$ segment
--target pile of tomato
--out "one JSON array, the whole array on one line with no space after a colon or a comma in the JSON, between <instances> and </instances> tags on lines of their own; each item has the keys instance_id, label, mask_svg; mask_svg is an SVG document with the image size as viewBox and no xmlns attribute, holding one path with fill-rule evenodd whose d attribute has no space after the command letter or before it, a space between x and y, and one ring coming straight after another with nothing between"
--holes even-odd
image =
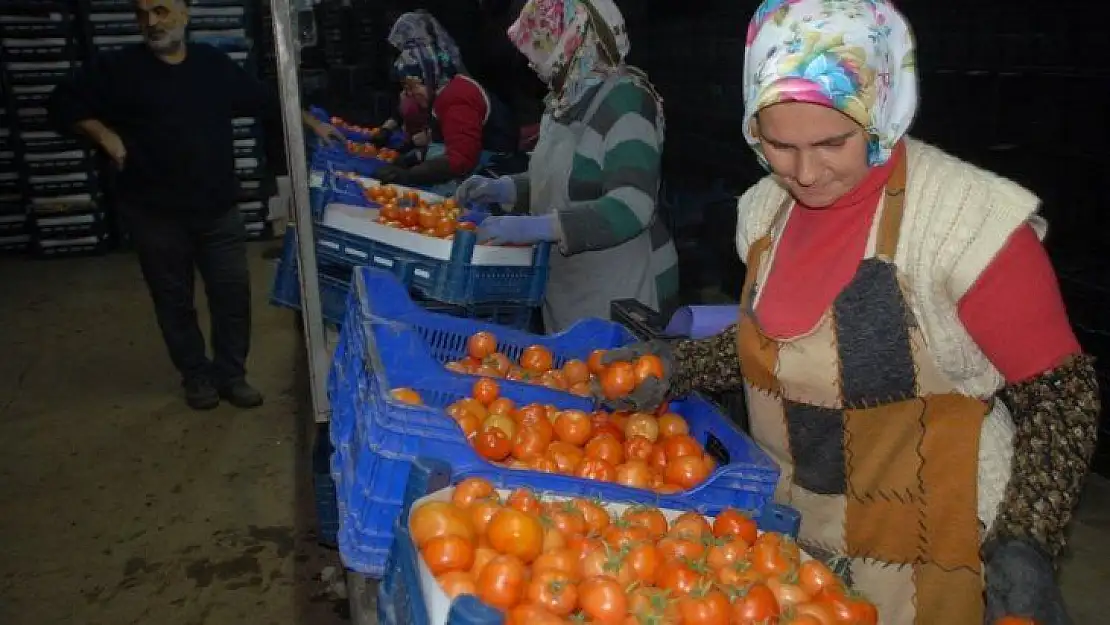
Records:
<instances>
[{"instance_id":1,"label":"pile of tomato","mask_svg":"<svg viewBox=\"0 0 1110 625\"><path fill-rule=\"evenodd\" d=\"M590 413L574 409L561 410L552 405L531 404L518 407L511 399L500 396L499 384L489 377L475 381L471 396L447 406L447 414L454 419L478 454L487 460L513 468L574 476L669 494L690 489L704 482L716 468L717 462L689 432L689 427L683 416L667 411L667 405L655 414L597 411ZM410 389L395 389L393 396L402 401L411 401Z\"/></svg>"},{"instance_id":2,"label":"pile of tomato","mask_svg":"<svg viewBox=\"0 0 1110 625\"><path fill-rule=\"evenodd\" d=\"M645 355L632 362L620 361L602 364L606 350L593 350L585 361L574 359L568 360L560 367L555 367L555 359L550 350L538 344L525 348L518 363L513 363L509 357L497 350L497 339L492 333L483 331L470 336L467 343L467 355L462 359L445 363L448 369L456 372L532 383L582 396L590 396L596 389L610 399L626 396L649 377L663 378L663 362L655 355Z\"/></svg>"},{"instance_id":3,"label":"pile of tomato","mask_svg":"<svg viewBox=\"0 0 1110 625\"><path fill-rule=\"evenodd\" d=\"M404 191L390 185L364 187L363 191L368 201L380 206L377 222L383 225L444 239L451 239L458 229L475 229L474 223L460 221L461 210L455 200L448 198L439 203L426 201L417 191Z\"/></svg>"},{"instance_id":4,"label":"pile of tomato","mask_svg":"<svg viewBox=\"0 0 1110 625\"><path fill-rule=\"evenodd\" d=\"M379 148L372 143L347 140L345 144L348 153L358 156L369 158L374 158L389 163L395 162L399 158L400 153L390 148L385 147Z\"/></svg>"},{"instance_id":5,"label":"pile of tomato","mask_svg":"<svg viewBox=\"0 0 1110 625\"><path fill-rule=\"evenodd\" d=\"M430 572L450 599L467 593L506 613L506 624L539 625L574 623L620 624L752 625L777 622L781 625L869 625L877 622L876 607L846 588L842 580L821 562L804 558L791 538L772 532L758 533L755 522L737 510L727 509L711 521L695 512L678 513L671 521L663 511L649 506L632 506L618 512L599 501L580 499L542 500L526 488L513 491L505 500L485 479L469 478L458 484L448 501L430 501L413 509L409 521L412 538Z\"/></svg>"},{"instance_id":6,"label":"pile of tomato","mask_svg":"<svg viewBox=\"0 0 1110 625\"><path fill-rule=\"evenodd\" d=\"M381 130L377 127L369 128L349 123L345 120L337 116L331 116L330 121L331 125L338 129L368 137L375 135Z\"/></svg>"}]
</instances>

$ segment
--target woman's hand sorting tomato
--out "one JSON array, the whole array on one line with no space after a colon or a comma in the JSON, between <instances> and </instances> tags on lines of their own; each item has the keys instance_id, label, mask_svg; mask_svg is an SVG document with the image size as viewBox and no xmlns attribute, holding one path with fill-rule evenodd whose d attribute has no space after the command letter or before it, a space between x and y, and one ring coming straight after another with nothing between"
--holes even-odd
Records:
<instances>
[{"instance_id":1,"label":"woman's hand sorting tomato","mask_svg":"<svg viewBox=\"0 0 1110 625\"><path fill-rule=\"evenodd\" d=\"M651 506L631 506L618 513L600 502L582 499L544 501L530 490L518 489L504 500L487 480L469 477L457 485L449 502L428 502L413 509L409 523L415 545L445 594L452 599L467 593L506 613L506 623L525 625L568 623L747 625L778 623L833 625L874 625L877 621L876 607L849 589L832 571L819 561L804 559L792 539L773 532L758 534L755 522L737 510L725 509L712 521L690 511L669 520L666 513Z\"/></svg>"}]
</instances>

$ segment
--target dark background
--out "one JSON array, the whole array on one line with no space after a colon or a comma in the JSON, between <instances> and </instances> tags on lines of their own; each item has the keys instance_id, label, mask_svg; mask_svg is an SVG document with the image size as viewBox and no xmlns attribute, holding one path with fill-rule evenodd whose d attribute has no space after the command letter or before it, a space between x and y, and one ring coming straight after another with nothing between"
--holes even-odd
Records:
<instances>
[{"instance_id":1,"label":"dark background","mask_svg":"<svg viewBox=\"0 0 1110 625\"><path fill-rule=\"evenodd\" d=\"M1060 275L1061 286L1078 336L1088 351L1110 364L1110 282L1107 217L1102 207L1110 166L1101 149L1110 138L1107 122L1109 65L1101 51L1105 40L1095 20L1078 19L1075 13L1028 0L972 3L949 0L907 0L897 3L911 23L918 40L922 104L911 133L962 158L1022 183L1040 196L1051 229L1047 243ZM735 196L763 175L741 135L743 36L757 1L693 0L625 0L619 3L629 24L633 51L629 61L646 69L665 101L668 124L661 205L679 243L686 301L697 302L708 289L736 295L744 271L734 252ZM387 74L393 54L385 40L392 19L402 11L424 8L433 13L458 42L466 64L478 80L515 107L523 124L538 118L544 90L503 35L523 0L351 1L348 6L326 2L317 9L321 45L304 53L307 99L372 123L389 114L396 92ZM1110 455L1105 446L1096 463L1103 472L1110 470ZM1103 389L1110 390L1110 365L1099 365Z\"/></svg>"}]
</instances>

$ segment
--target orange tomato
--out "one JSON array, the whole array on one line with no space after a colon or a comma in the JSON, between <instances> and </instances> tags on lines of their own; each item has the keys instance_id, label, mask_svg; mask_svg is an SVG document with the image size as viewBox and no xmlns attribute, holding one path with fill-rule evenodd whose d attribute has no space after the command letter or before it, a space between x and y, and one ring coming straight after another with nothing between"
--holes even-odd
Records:
<instances>
[{"instance_id":1,"label":"orange tomato","mask_svg":"<svg viewBox=\"0 0 1110 625\"><path fill-rule=\"evenodd\" d=\"M469 356L477 360L481 360L491 355L496 351L497 341L495 336L489 332L483 331L475 334L468 338L467 345L467 352Z\"/></svg>"},{"instance_id":2,"label":"orange tomato","mask_svg":"<svg viewBox=\"0 0 1110 625\"><path fill-rule=\"evenodd\" d=\"M469 572L459 571L452 571L437 577L437 582L449 599L454 599L463 594L476 595L477 593L475 579Z\"/></svg>"},{"instance_id":3,"label":"orange tomato","mask_svg":"<svg viewBox=\"0 0 1110 625\"><path fill-rule=\"evenodd\" d=\"M483 378L476 381L472 388L472 397L487 407L499 397L500 391L499 386L495 380L488 378Z\"/></svg>"},{"instance_id":4,"label":"orange tomato","mask_svg":"<svg viewBox=\"0 0 1110 625\"><path fill-rule=\"evenodd\" d=\"M630 363L623 361L617 361L609 365L601 375L601 386L604 396L609 399L616 399L628 395L636 386L635 370Z\"/></svg>"},{"instance_id":5,"label":"orange tomato","mask_svg":"<svg viewBox=\"0 0 1110 625\"><path fill-rule=\"evenodd\" d=\"M476 584L478 597L487 604L505 611L518 604L524 595L527 573L524 563L516 557L509 555L500 555L495 557L486 564L478 576Z\"/></svg>"},{"instance_id":6,"label":"orange tomato","mask_svg":"<svg viewBox=\"0 0 1110 625\"><path fill-rule=\"evenodd\" d=\"M689 433L689 428L684 418L676 413L664 413L658 419L660 437L664 438L676 435Z\"/></svg>"},{"instance_id":7,"label":"orange tomato","mask_svg":"<svg viewBox=\"0 0 1110 625\"><path fill-rule=\"evenodd\" d=\"M554 464L558 473L565 474L572 474L585 455L579 447L563 441L554 441L549 444L546 455Z\"/></svg>"},{"instance_id":8,"label":"orange tomato","mask_svg":"<svg viewBox=\"0 0 1110 625\"><path fill-rule=\"evenodd\" d=\"M696 456L700 459L703 452L701 445L692 437L687 434L676 434L663 438L660 443L666 453L667 459L669 463L673 463L677 459L686 456Z\"/></svg>"},{"instance_id":9,"label":"orange tomato","mask_svg":"<svg viewBox=\"0 0 1110 625\"><path fill-rule=\"evenodd\" d=\"M628 569L633 582L649 586L654 584L659 571L663 565L662 560L655 545L650 542L642 542L631 546L623 559Z\"/></svg>"},{"instance_id":10,"label":"orange tomato","mask_svg":"<svg viewBox=\"0 0 1110 625\"><path fill-rule=\"evenodd\" d=\"M543 505L535 493L529 489L525 488L516 488L510 495L506 503L510 507L521 512L532 515L539 515L543 510Z\"/></svg>"},{"instance_id":11,"label":"orange tomato","mask_svg":"<svg viewBox=\"0 0 1110 625\"><path fill-rule=\"evenodd\" d=\"M669 461L664 474L665 482L687 490L692 488L704 482L710 475L709 469L702 456L682 456Z\"/></svg>"},{"instance_id":12,"label":"orange tomato","mask_svg":"<svg viewBox=\"0 0 1110 625\"><path fill-rule=\"evenodd\" d=\"M532 563L532 571L535 576L547 571L552 571L564 574L573 582L577 582L579 577L579 556L571 548L567 548L552 550L543 553Z\"/></svg>"},{"instance_id":13,"label":"orange tomato","mask_svg":"<svg viewBox=\"0 0 1110 625\"><path fill-rule=\"evenodd\" d=\"M414 405L423 405L423 401L420 395L413 389L405 387L395 388L390 391L390 394L393 399L403 403Z\"/></svg>"},{"instance_id":14,"label":"orange tomato","mask_svg":"<svg viewBox=\"0 0 1110 625\"><path fill-rule=\"evenodd\" d=\"M465 514L449 502L428 502L410 511L409 525L413 540L418 548L423 548L431 539L444 536L459 536L473 543L475 537L473 528Z\"/></svg>"},{"instance_id":15,"label":"orange tomato","mask_svg":"<svg viewBox=\"0 0 1110 625\"><path fill-rule=\"evenodd\" d=\"M547 425L548 429L544 430L539 427L521 427L514 438L513 442L512 457L523 460L532 460L543 456L551 442L551 426Z\"/></svg>"},{"instance_id":16,"label":"orange tomato","mask_svg":"<svg viewBox=\"0 0 1110 625\"><path fill-rule=\"evenodd\" d=\"M572 503L575 507L581 511L586 522L588 532L594 535L598 535L604 531L611 523L611 518L608 511L596 501L584 499L575 499Z\"/></svg>"},{"instance_id":17,"label":"orange tomato","mask_svg":"<svg viewBox=\"0 0 1110 625\"><path fill-rule=\"evenodd\" d=\"M503 460L509 456L512 450L512 442L503 430L496 428L488 428L477 433L474 438L473 445L480 456L488 460L497 461Z\"/></svg>"},{"instance_id":18,"label":"orange tomato","mask_svg":"<svg viewBox=\"0 0 1110 625\"><path fill-rule=\"evenodd\" d=\"M628 461L616 467L616 473L615 482L622 485L637 488L647 489L651 487L651 482L652 478L651 471L646 462L642 460L628 460Z\"/></svg>"},{"instance_id":19,"label":"orange tomato","mask_svg":"<svg viewBox=\"0 0 1110 625\"><path fill-rule=\"evenodd\" d=\"M575 470L575 475L582 478L600 481L613 482L616 477L616 469L612 464L604 460L595 458L584 458Z\"/></svg>"},{"instance_id":20,"label":"orange tomato","mask_svg":"<svg viewBox=\"0 0 1110 625\"><path fill-rule=\"evenodd\" d=\"M581 511L568 501L564 502L559 502L548 507L546 511L546 515L550 521L552 525L558 529L566 536L578 535L585 534L587 529L585 518Z\"/></svg>"},{"instance_id":21,"label":"orange tomato","mask_svg":"<svg viewBox=\"0 0 1110 625\"><path fill-rule=\"evenodd\" d=\"M715 539L710 545L706 554L706 562L710 568L716 571L729 567L734 567L745 559L750 545L742 539L736 538Z\"/></svg>"},{"instance_id":22,"label":"orange tomato","mask_svg":"<svg viewBox=\"0 0 1110 625\"><path fill-rule=\"evenodd\" d=\"M558 414L554 424L555 433L559 440L578 446L582 446L589 440L592 430L589 416L578 410L567 410Z\"/></svg>"},{"instance_id":23,"label":"orange tomato","mask_svg":"<svg viewBox=\"0 0 1110 625\"><path fill-rule=\"evenodd\" d=\"M604 460L615 466L623 463L624 459L624 453L622 443L610 434L606 433L596 435L585 445L585 457Z\"/></svg>"},{"instance_id":24,"label":"orange tomato","mask_svg":"<svg viewBox=\"0 0 1110 625\"><path fill-rule=\"evenodd\" d=\"M470 413L484 421L488 415L488 410L485 405L475 399L467 397L455 402L453 405L457 411Z\"/></svg>"},{"instance_id":25,"label":"orange tomato","mask_svg":"<svg viewBox=\"0 0 1110 625\"><path fill-rule=\"evenodd\" d=\"M659 427L657 419L652 415L638 412L630 415L624 429L624 435L628 438L639 436L647 439L653 443L659 438Z\"/></svg>"},{"instance_id":26,"label":"orange tomato","mask_svg":"<svg viewBox=\"0 0 1110 625\"><path fill-rule=\"evenodd\" d=\"M651 441L641 436L629 436L624 443L624 455L627 460L641 460L647 462L649 461L654 446Z\"/></svg>"},{"instance_id":27,"label":"orange tomato","mask_svg":"<svg viewBox=\"0 0 1110 625\"><path fill-rule=\"evenodd\" d=\"M768 587L760 582L741 589L732 604L731 612L733 623L744 624L769 623L776 621L780 614L780 608L774 595Z\"/></svg>"},{"instance_id":28,"label":"orange tomato","mask_svg":"<svg viewBox=\"0 0 1110 625\"><path fill-rule=\"evenodd\" d=\"M686 564L678 561L672 561L668 563L664 557L665 564L658 573L656 579L656 586L665 591L669 591L672 596L679 597L687 595L694 591L698 585L702 583L703 579L700 575Z\"/></svg>"},{"instance_id":29,"label":"orange tomato","mask_svg":"<svg viewBox=\"0 0 1110 625\"><path fill-rule=\"evenodd\" d=\"M512 508L503 508L494 515L487 529L487 535L490 545L500 553L514 556L524 563L529 563L535 560L542 552L544 533L543 527L535 517Z\"/></svg>"},{"instance_id":30,"label":"orange tomato","mask_svg":"<svg viewBox=\"0 0 1110 625\"><path fill-rule=\"evenodd\" d=\"M678 535L672 534L660 540L657 546L661 557L666 563L683 562L692 562L701 558L705 553L705 546L700 537L689 535Z\"/></svg>"},{"instance_id":31,"label":"orange tomato","mask_svg":"<svg viewBox=\"0 0 1110 625\"><path fill-rule=\"evenodd\" d=\"M470 522L478 536L485 536L490 522L495 515L504 506L495 498L491 497L474 501L468 508Z\"/></svg>"},{"instance_id":32,"label":"orange tomato","mask_svg":"<svg viewBox=\"0 0 1110 625\"><path fill-rule=\"evenodd\" d=\"M592 622L602 625L616 625L622 623L627 615L627 597L622 586L613 578L597 576L584 580L578 588L579 604L583 614Z\"/></svg>"},{"instance_id":33,"label":"orange tomato","mask_svg":"<svg viewBox=\"0 0 1110 625\"><path fill-rule=\"evenodd\" d=\"M517 424L510 416L502 414L493 414L486 417L482 424L482 430L493 429L500 429L511 441L514 440L517 432Z\"/></svg>"},{"instance_id":34,"label":"orange tomato","mask_svg":"<svg viewBox=\"0 0 1110 625\"><path fill-rule=\"evenodd\" d=\"M664 376L664 369L662 360L657 356L652 354L648 354L638 358L634 363L635 377L637 384L641 384L649 377L654 377L661 380Z\"/></svg>"},{"instance_id":35,"label":"orange tomato","mask_svg":"<svg viewBox=\"0 0 1110 625\"><path fill-rule=\"evenodd\" d=\"M673 520L669 533L673 535L682 535L695 537L699 539L712 535L712 528L708 521L699 513L692 511L688 511L681 514Z\"/></svg>"},{"instance_id":36,"label":"orange tomato","mask_svg":"<svg viewBox=\"0 0 1110 625\"><path fill-rule=\"evenodd\" d=\"M489 481L483 478L473 477L466 478L457 484L452 494L452 503L459 508L466 508L479 499L486 499L496 496L493 486Z\"/></svg>"},{"instance_id":37,"label":"orange tomato","mask_svg":"<svg viewBox=\"0 0 1110 625\"><path fill-rule=\"evenodd\" d=\"M451 571L461 572L469 570L473 564L474 554L474 545L469 539L456 535L445 535L432 538L425 543L421 550L422 557L434 576L438 576Z\"/></svg>"},{"instance_id":38,"label":"orange tomato","mask_svg":"<svg viewBox=\"0 0 1110 625\"><path fill-rule=\"evenodd\" d=\"M650 540L656 541L665 536L668 530L668 523L666 518L658 508L647 506L633 506L626 509L621 518L632 525L644 527L648 532Z\"/></svg>"},{"instance_id":39,"label":"orange tomato","mask_svg":"<svg viewBox=\"0 0 1110 625\"><path fill-rule=\"evenodd\" d=\"M843 590L843 583L838 576L823 563L816 559L803 562L799 565L797 573L799 586L809 595L815 597L825 591L836 592Z\"/></svg>"},{"instance_id":40,"label":"orange tomato","mask_svg":"<svg viewBox=\"0 0 1110 625\"><path fill-rule=\"evenodd\" d=\"M549 570L536 573L528 585L525 596L526 600L542 607L553 614L564 617L568 616L576 609L578 602L577 588L573 580L568 574L559 571Z\"/></svg>"},{"instance_id":41,"label":"orange tomato","mask_svg":"<svg viewBox=\"0 0 1110 625\"><path fill-rule=\"evenodd\" d=\"M541 606L533 603L523 603L513 607L506 615L503 625L564 625L565 620L552 613Z\"/></svg>"},{"instance_id":42,"label":"orange tomato","mask_svg":"<svg viewBox=\"0 0 1110 625\"><path fill-rule=\"evenodd\" d=\"M569 385L573 385L583 383L587 383L590 375L590 371L587 364L581 360L573 359L567 361L562 368L563 373Z\"/></svg>"},{"instance_id":43,"label":"orange tomato","mask_svg":"<svg viewBox=\"0 0 1110 625\"><path fill-rule=\"evenodd\" d=\"M511 399L504 397L499 397L492 401L487 408L489 414L496 414L514 417L515 408L515 404Z\"/></svg>"},{"instance_id":44,"label":"orange tomato","mask_svg":"<svg viewBox=\"0 0 1110 625\"><path fill-rule=\"evenodd\" d=\"M719 590L710 589L704 591L700 590L683 598L679 602L679 612L684 623L696 623L700 625L729 625L731 618L731 607L728 597Z\"/></svg>"},{"instance_id":45,"label":"orange tomato","mask_svg":"<svg viewBox=\"0 0 1110 625\"><path fill-rule=\"evenodd\" d=\"M758 535L757 525L755 521L751 519L743 513L733 508L727 508L717 515L712 526L714 537L735 537L749 544L754 543Z\"/></svg>"},{"instance_id":46,"label":"orange tomato","mask_svg":"<svg viewBox=\"0 0 1110 625\"><path fill-rule=\"evenodd\" d=\"M592 374L599 376L603 373L606 367L602 362L602 359L607 351L598 349L599 350L593 350L589 355L587 361L587 367Z\"/></svg>"},{"instance_id":47,"label":"orange tomato","mask_svg":"<svg viewBox=\"0 0 1110 625\"><path fill-rule=\"evenodd\" d=\"M511 362L507 356L498 352L494 352L482 359L482 364L497 371L500 377L507 375L511 367Z\"/></svg>"},{"instance_id":48,"label":"orange tomato","mask_svg":"<svg viewBox=\"0 0 1110 625\"><path fill-rule=\"evenodd\" d=\"M539 345L533 345L526 348L522 354L520 360L520 365L526 370L534 373L541 374L548 371L552 368L554 360L553 356L547 348Z\"/></svg>"}]
</instances>

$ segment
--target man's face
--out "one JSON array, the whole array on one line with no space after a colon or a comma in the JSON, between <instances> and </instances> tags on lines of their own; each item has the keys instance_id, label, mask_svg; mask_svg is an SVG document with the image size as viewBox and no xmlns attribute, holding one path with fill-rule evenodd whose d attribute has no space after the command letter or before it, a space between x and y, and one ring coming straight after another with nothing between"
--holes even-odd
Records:
<instances>
[{"instance_id":1,"label":"man's face","mask_svg":"<svg viewBox=\"0 0 1110 625\"><path fill-rule=\"evenodd\" d=\"M186 28L188 21L188 10L186 0L135 0L136 17L148 47L157 54L167 54L175 52L184 44L186 37Z\"/></svg>"}]
</instances>

